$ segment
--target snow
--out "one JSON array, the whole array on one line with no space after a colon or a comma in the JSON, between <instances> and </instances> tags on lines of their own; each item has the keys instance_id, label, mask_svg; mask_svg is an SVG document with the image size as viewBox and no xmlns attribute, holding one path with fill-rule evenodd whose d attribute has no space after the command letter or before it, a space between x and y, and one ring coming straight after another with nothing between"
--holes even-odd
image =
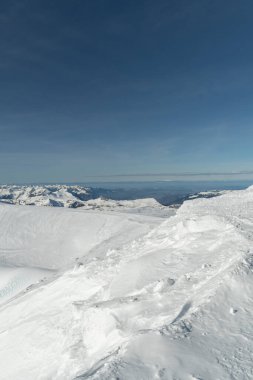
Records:
<instances>
[{"instance_id":1,"label":"snow","mask_svg":"<svg viewBox=\"0 0 253 380\"><path fill-rule=\"evenodd\" d=\"M1 228L0 241L0 263L7 265L29 266L47 269L62 269L73 263L79 258L89 253L94 249L98 250L100 245L103 241L110 246L112 240L119 241L118 245L139 236L139 234L147 232L153 224L157 223L157 219L152 217L140 217L137 215L122 215L93 212L59 208L45 208L26 206L20 206L0 205L0 224Z\"/></svg>"},{"instance_id":2,"label":"snow","mask_svg":"<svg viewBox=\"0 0 253 380\"><path fill-rule=\"evenodd\" d=\"M207 191L202 191L195 194L193 194L188 197L189 199L200 198L208 198L217 196L225 194L226 194L231 191L229 190L211 190Z\"/></svg>"},{"instance_id":3,"label":"snow","mask_svg":"<svg viewBox=\"0 0 253 380\"><path fill-rule=\"evenodd\" d=\"M99 197L99 198L88 200L84 202L82 209L91 210L110 211L112 212L129 213L147 215L167 218L175 214L175 208L161 205L159 202L152 198L148 198L132 200L116 200L106 199Z\"/></svg>"},{"instance_id":4,"label":"snow","mask_svg":"<svg viewBox=\"0 0 253 380\"><path fill-rule=\"evenodd\" d=\"M109 199L99 196L101 189L95 189L74 185L70 186L64 185L42 185L20 186L2 185L0 188L0 203L24 205L47 206L73 208L80 208L84 210L108 211L113 212L124 212L138 214L168 217L175 214L175 208L164 206L152 198L129 200L115 200Z\"/></svg>"},{"instance_id":5,"label":"snow","mask_svg":"<svg viewBox=\"0 0 253 380\"><path fill-rule=\"evenodd\" d=\"M27 185L20 186L2 185L0 188L0 202L14 204L26 205L47 206L70 207L77 207L82 204L82 202L93 197L93 193L92 189L86 187L80 186L54 185L35 185L25 186Z\"/></svg>"},{"instance_id":6,"label":"snow","mask_svg":"<svg viewBox=\"0 0 253 380\"><path fill-rule=\"evenodd\" d=\"M27 289L15 288L8 299L0 308L0 379L50 380L91 379L103 380L204 379L252 379L253 326L251 322L253 315L252 297L253 291L253 187L246 190L226 192L214 198L189 200L182 205L175 215L168 218L107 211L0 205L0 249L1 274L0 289L4 289L20 269L20 277L29 279L31 286Z\"/></svg>"},{"instance_id":7,"label":"snow","mask_svg":"<svg viewBox=\"0 0 253 380\"><path fill-rule=\"evenodd\" d=\"M33 284L37 283L45 278L52 275L52 271L43 269L35 268L16 267L0 266L0 304L1 304L13 298L18 294L19 294Z\"/></svg>"}]
</instances>

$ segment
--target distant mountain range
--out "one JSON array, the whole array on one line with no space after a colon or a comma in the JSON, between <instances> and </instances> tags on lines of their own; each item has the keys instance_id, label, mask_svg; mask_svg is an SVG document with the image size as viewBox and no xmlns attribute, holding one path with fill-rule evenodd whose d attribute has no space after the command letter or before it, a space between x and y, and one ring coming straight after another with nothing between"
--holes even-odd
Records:
<instances>
[{"instance_id":1,"label":"distant mountain range","mask_svg":"<svg viewBox=\"0 0 253 380\"><path fill-rule=\"evenodd\" d=\"M0 201L11 204L27 205L46 206L66 207L75 208L79 207L83 205L85 201L96 198L98 195L94 193L93 189L80 186L52 185L43 185L23 186L9 185L5 185L0 187Z\"/></svg>"},{"instance_id":2,"label":"distant mountain range","mask_svg":"<svg viewBox=\"0 0 253 380\"><path fill-rule=\"evenodd\" d=\"M82 207L86 209L96 209L114 211L119 208L121 212L126 209L139 209L141 213L144 209L164 209L169 205L177 208L181 204L186 200L197 198L208 198L220 195L226 192L217 190L192 194L173 196L174 201L168 202L163 202L151 193L147 196L136 193L136 200L133 193L130 198L126 198L126 193L122 190L95 188L77 185L2 185L0 188L0 202L10 204L24 205L47 206L58 207L77 208ZM161 214L167 217L167 212ZM150 210L145 210L150 214ZM170 194L166 197L169 198Z\"/></svg>"},{"instance_id":3,"label":"distant mountain range","mask_svg":"<svg viewBox=\"0 0 253 380\"><path fill-rule=\"evenodd\" d=\"M27 186L5 185L0 187L0 203L4 203L16 205L26 205L59 207L72 208L81 208L85 210L112 211L124 212L157 216L162 217L168 217L175 213L174 208L162 205L153 198L149 198L130 200L117 200L109 199L103 195L109 190L97 189L75 185L71 186L65 185L41 185Z\"/></svg>"}]
</instances>

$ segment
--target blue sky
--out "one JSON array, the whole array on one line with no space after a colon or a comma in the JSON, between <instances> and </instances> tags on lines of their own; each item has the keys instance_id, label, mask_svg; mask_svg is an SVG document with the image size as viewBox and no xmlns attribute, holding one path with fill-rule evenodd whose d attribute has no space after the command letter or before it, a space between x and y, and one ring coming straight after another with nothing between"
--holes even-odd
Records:
<instances>
[{"instance_id":1,"label":"blue sky","mask_svg":"<svg viewBox=\"0 0 253 380\"><path fill-rule=\"evenodd\" d=\"M79 182L94 178L127 178L132 175L138 179L147 174L151 178L158 178L160 173L224 173L224 178L229 178L229 174L253 170L253 43L253 0L126 0L72 0L4 0L0 4L0 182Z\"/></svg>"}]
</instances>

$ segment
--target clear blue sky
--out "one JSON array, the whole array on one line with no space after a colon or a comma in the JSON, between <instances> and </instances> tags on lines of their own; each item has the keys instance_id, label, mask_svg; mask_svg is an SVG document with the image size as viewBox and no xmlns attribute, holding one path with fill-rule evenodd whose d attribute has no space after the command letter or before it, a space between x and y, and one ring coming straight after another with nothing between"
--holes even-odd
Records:
<instances>
[{"instance_id":1,"label":"clear blue sky","mask_svg":"<svg viewBox=\"0 0 253 380\"><path fill-rule=\"evenodd\" d=\"M0 4L0 182L35 182L84 181L90 177L136 174L138 180L140 174L178 173L227 173L253 170L253 0L80 0L3 0Z\"/></svg>"}]
</instances>

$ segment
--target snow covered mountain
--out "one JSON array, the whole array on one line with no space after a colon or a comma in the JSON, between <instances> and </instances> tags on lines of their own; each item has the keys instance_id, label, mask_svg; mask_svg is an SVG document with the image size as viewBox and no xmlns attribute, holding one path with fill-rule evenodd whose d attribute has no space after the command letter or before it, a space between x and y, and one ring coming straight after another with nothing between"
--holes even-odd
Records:
<instances>
[{"instance_id":1,"label":"snow covered mountain","mask_svg":"<svg viewBox=\"0 0 253 380\"><path fill-rule=\"evenodd\" d=\"M100 197L96 199L93 199L83 202L83 209L88 210L95 210L125 213L129 213L146 215L162 217L166 218L174 215L176 211L174 207L166 206L162 205L153 198L148 198L132 200L117 200L105 199Z\"/></svg>"},{"instance_id":2,"label":"snow covered mountain","mask_svg":"<svg viewBox=\"0 0 253 380\"><path fill-rule=\"evenodd\" d=\"M54 185L15 186L9 185L0 186L0 203L23 205L48 206L58 207L77 208L82 207L83 210L115 211L126 212L141 214L167 217L175 214L175 209L162 205L153 198L130 200L114 200L105 198L100 196L101 190L80 186Z\"/></svg>"},{"instance_id":3,"label":"snow covered mountain","mask_svg":"<svg viewBox=\"0 0 253 380\"><path fill-rule=\"evenodd\" d=\"M82 202L95 197L93 190L90 188L79 186L55 185L36 185L26 186L6 185L2 185L0 188L0 202L12 204L26 205L49 206L67 207L74 208L82 206Z\"/></svg>"},{"instance_id":4,"label":"snow covered mountain","mask_svg":"<svg viewBox=\"0 0 253 380\"><path fill-rule=\"evenodd\" d=\"M187 201L169 218L97 210L23 207L0 204L0 379L17 380L70 380L79 379L106 380L203 379L208 380L253 379L252 357L253 347L253 187L242 191L232 191L210 199L195 199Z\"/></svg>"}]
</instances>

